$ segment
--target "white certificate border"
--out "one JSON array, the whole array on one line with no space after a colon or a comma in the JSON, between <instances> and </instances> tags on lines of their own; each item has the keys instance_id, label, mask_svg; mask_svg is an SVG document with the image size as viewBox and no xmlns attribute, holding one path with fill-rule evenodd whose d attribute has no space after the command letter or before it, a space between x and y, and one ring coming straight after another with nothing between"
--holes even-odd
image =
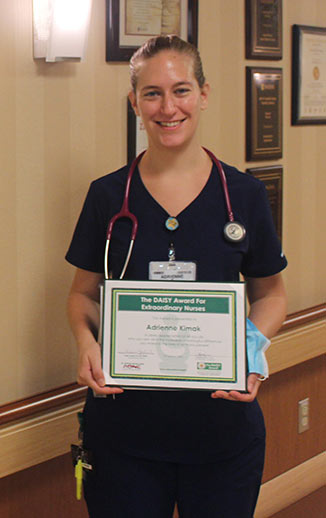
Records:
<instances>
[{"instance_id":1,"label":"white certificate border","mask_svg":"<svg viewBox=\"0 0 326 518\"><path fill-rule=\"evenodd\" d=\"M152 389L152 388L181 390L186 388L207 390L216 389L246 391L246 354L245 347L239 349L238 344L243 336L245 345L245 320L246 312L245 283L241 282L235 283L196 283L192 282L140 281L125 281L105 280L104 285L104 295L101 313L103 333L102 340L102 361L106 384L122 386L129 388L141 388ZM116 305L117 299L121 293L127 294L168 296L167 294L185 296L218 296L231 298L231 306L230 311L233 324L232 366L233 378L203 377L174 376L162 375L115 374L112 370L112 358L114 354ZM239 325L239 319L244 321L244 330ZM243 299L243 304L238 304L239 297Z\"/></svg>"},{"instance_id":2,"label":"white certificate border","mask_svg":"<svg viewBox=\"0 0 326 518\"><path fill-rule=\"evenodd\" d=\"M232 377L205 377L197 376L153 375L141 375L128 373L124 374L115 372L115 360L116 324L116 319L117 307L119 295L125 294L144 296L149 295L166 296L170 295L175 296L179 295L184 296L186 293L188 297L201 296L208 296L207 291L194 290L196 291L182 290L170 290L163 289L161 290L147 289L112 288L112 298L113 300L111 308L111 337L110 360L110 377L113 379L129 379L169 381L190 381L195 382L199 381L206 382L216 381L223 382L237 382L237 350L236 327L236 292L233 290L227 291L213 290L209 292L209 296L219 296L224 299L226 295L231 302L231 315L233 324L232 329Z\"/></svg>"}]
</instances>

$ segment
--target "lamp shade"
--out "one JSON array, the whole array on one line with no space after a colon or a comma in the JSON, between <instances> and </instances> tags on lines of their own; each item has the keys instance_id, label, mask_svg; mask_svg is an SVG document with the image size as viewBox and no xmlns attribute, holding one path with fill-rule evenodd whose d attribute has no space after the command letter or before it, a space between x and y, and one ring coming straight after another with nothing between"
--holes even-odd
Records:
<instances>
[{"instance_id":1,"label":"lamp shade","mask_svg":"<svg viewBox=\"0 0 326 518\"><path fill-rule=\"evenodd\" d=\"M44 58L48 62L61 61L67 59L84 59L86 50L91 10L92 0L33 0L33 22L34 44L34 58Z\"/></svg>"}]
</instances>

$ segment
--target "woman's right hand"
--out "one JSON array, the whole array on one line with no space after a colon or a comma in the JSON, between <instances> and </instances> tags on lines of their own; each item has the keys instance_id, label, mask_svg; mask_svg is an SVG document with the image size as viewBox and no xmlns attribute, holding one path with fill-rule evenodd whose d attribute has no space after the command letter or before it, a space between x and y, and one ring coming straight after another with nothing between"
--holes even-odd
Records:
<instances>
[{"instance_id":1,"label":"woman's right hand","mask_svg":"<svg viewBox=\"0 0 326 518\"><path fill-rule=\"evenodd\" d=\"M105 386L105 380L103 371L101 367L101 353L99 344L93 338L88 344L79 344L78 374L77 381L80 385L86 385L95 391L95 393L101 395L114 394L123 393L123 388Z\"/></svg>"},{"instance_id":2,"label":"woman's right hand","mask_svg":"<svg viewBox=\"0 0 326 518\"><path fill-rule=\"evenodd\" d=\"M101 352L100 347L95 338L97 334L100 323L99 292L99 286L104 275L77 268L69 295L68 302L68 311L69 321L77 343L79 352L78 365L78 373L77 380L80 385L85 385L91 388L98 395L115 394L123 392L122 388L105 386L105 381L104 374L101 367Z\"/></svg>"}]
</instances>

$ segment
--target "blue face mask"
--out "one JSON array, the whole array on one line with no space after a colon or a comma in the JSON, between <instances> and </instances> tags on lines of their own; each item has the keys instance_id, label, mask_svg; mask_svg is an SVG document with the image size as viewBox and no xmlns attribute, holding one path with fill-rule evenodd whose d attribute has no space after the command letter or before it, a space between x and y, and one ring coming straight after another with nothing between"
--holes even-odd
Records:
<instances>
[{"instance_id":1,"label":"blue face mask","mask_svg":"<svg viewBox=\"0 0 326 518\"><path fill-rule=\"evenodd\" d=\"M261 375L263 379L267 379L269 375L268 363L265 356L265 352L271 344L270 340L266 338L247 317L246 326L246 330L247 336L246 340L247 350L248 373L256 373Z\"/></svg>"}]
</instances>

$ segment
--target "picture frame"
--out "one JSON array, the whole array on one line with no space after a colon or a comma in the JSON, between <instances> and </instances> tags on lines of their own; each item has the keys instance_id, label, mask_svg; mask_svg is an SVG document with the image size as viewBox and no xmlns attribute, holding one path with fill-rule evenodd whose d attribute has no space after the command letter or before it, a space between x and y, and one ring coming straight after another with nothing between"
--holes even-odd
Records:
<instances>
[{"instance_id":1,"label":"picture frame","mask_svg":"<svg viewBox=\"0 0 326 518\"><path fill-rule=\"evenodd\" d=\"M282 113L283 95L283 70L280 68L264 67L246 67L246 160L268 160L282 157L283 148L282 143L282 121L283 117Z\"/></svg>"},{"instance_id":2,"label":"picture frame","mask_svg":"<svg viewBox=\"0 0 326 518\"><path fill-rule=\"evenodd\" d=\"M292 30L292 106L291 119L292 125L311 125L326 124L326 28L301 25L293 25Z\"/></svg>"},{"instance_id":3,"label":"picture frame","mask_svg":"<svg viewBox=\"0 0 326 518\"><path fill-rule=\"evenodd\" d=\"M246 318L246 286L245 282L227 283L204 283L189 281L138 281L105 279L102 287L100 337L102 353L102 366L106 385L155 390L179 389L206 390L247 390L247 368L245 326ZM164 333L158 333L157 329L165 327ZM216 329L222 329L221 333L216 334ZM167 319L172 325L165 326ZM193 349L190 355L189 342Z\"/></svg>"},{"instance_id":4,"label":"picture frame","mask_svg":"<svg viewBox=\"0 0 326 518\"><path fill-rule=\"evenodd\" d=\"M164 11L159 15L159 10L154 10L150 4L145 0L106 0L106 62L122 62L129 61L135 50L151 37L162 34L161 28L164 15ZM165 15L164 24L166 28L163 32L177 34L182 38L197 46L198 32L198 0L176 0L175 13ZM157 0L158 6L161 0ZM178 31L174 29L178 26Z\"/></svg>"},{"instance_id":5,"label":"picture frame","mask_svg":"<svg viewBox=\"0 0 326 518\"><path fill-rule=\"evenodd\" d=\"M282 34L283 30L282 23L282 0L246 0L245 6L246 40L246 59L282 60Z\"/></svg>"},{"instance_id":6,"label":"picture frame","mask_svg":"<svg viewBox=\"0 0 326 518\"><path fill-rule=\"evenodd\" d=\"M148 147L148 143L147 134L143 125L141 118L136 116L133 109L131 104L129 98L127 98L127 159L128 163L132 161L136 156Z\"/></svg>"},{"instance_id":7,"label":"picture frame","mask_svg":"<svg viewBox=\"0 0 326 518\"><path fill-rule=\"evenodd\" d=\"M283 210L283 167L279 165L273 165L273 166L250 168L245 171L260 180L264 183L266 190L271 210L276 231L281 244L282 242Z\"/></svg>"}]
</instances>

